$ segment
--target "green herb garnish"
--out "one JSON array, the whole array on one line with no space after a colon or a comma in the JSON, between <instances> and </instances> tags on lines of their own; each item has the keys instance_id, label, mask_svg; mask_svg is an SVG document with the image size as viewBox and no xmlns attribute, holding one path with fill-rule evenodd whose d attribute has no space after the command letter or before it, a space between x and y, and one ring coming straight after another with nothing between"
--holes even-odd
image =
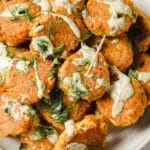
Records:
<instances>
[{"instance_id":1,"label":"green herb garnish","mask_svg":"<svg viewBox=\"0 0 150 150\"><path fill-rule=\"evenodd\" d=\"M11 56L12 58L15 52L15 50L8 50L7 52L7 56L11 58Z\"/></svg>"},{"instance_id":2,"label":"green herb garnish","mask_svg":"<svg viewBox=\"0 0 150 150\"><path fill-rule=\"evenodd\" d=\"M130 78L134 78L137 79L138 77L138 72L135 70L130 69L128 75Z\"/></svg>"},{"instance_id":3,"label":"green herb garnish","mask_svg":"<svg viewBox=\"0 0 150 150\"><path fill-rule=\"evenodd\" d=\"M87 41L92 35L92 33L88 30L87 29L81 38L83 42Z\"/></svg>"},{"instance_id":4,"label":"green herb garnish","mask_svg":"<svg viewBox=\"0 0 150 150\"><path fill-rule=\"evenodd\" d=\"M55 48L53 48L53 53L56 54L61 52L64 47L64 44L61 44L61 45Z\"/></svg>"},{"instance_id":5,"label":"green herb garnish","mask_svg":"<svg viewBox=\"0 0 150 150\"><path fill-rule=\"evenodd\" d=\"M49 38L52 34L53 36L53 32L51 27L49 25L47 30L48 32L48 33Z\"/></svg>"},{"instance_id":6,"label":"green herb garnish","mask_svg":"<svg viewBox=\"0 0 150 150\"><path fill-rule=\"evenodd\" d=\"M69 110L67 109L65 109L59 113L57 113L53 115L52 114L52 118L56 121L54 122L63 123L67 121L69 117L69 112L68 114Z\"/></svg>"},{"instance_id":7,"label":"green herb garnish","mask_svg":"<svg viewBox=\"0 0 150 150\"><path fill-rule=\"evenodd\" d=\"M48 49L48 42L43 39L37 39L37 44L43 52L46 52Z\"/></svg>"}]
</instances>

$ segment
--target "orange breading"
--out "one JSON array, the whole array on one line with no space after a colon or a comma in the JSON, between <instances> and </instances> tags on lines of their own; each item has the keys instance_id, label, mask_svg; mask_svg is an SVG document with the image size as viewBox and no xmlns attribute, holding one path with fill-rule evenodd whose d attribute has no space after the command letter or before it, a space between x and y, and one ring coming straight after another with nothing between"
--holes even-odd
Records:
<instances>
[{"instance_id":1,"label":"orange breading","mask_svg":"<svg viewBox=\"0 0 150 150\"><path fill-rule=\"evenodd\" d=\"M12 17L6 17L0 16L0 42L6 42L8 46L16 46L20 44L25 42L30 39L29 36L30 25L30 21L26 18L22 16L17 19L13 19ZM28 7L28 13L34 18L36 16L40 9L37 5L33 4L30 0L23 1L25 0L12 0L7 2L8 7L9 7L15 4L19 3L26 4ZM1 13L6 9L2 2L0 2Z\"/></svg>"},{"instance_id":2,"label":"orange breading","mask_svg":"<svg viewBox=\"0 0 150 150\"><path fill-rule=\"evenodd\" d=\"M54 150L65 150L67 145L73 142L84 143L82 144L89 145L98 145L104 146L106 143L106 135L108 127L108 125L103 118L104 117L97 117L93 115L86 115L81 121L74 124L73 134L71 136L67 134L67 132L66 130L60 135L56 144Z\"/></svg>"},{"instance_id":3,"label":"orange breading","mask_svg":"<svg viewBox=\"0 0 150 150\"><path fill-rule=\"evenodd\" d=\"M143 114L147 105L147 99L143 89L141 85L137 80L133 79L132 81L132 85L134 90L134 95L127 100L124 104L124 107L121 113L116 117L112 117L112 111L113 99L107 94L96 102L97 103L97 107L100 112L114 125L119 127L123 127L131 125L137 122L137 121Z\"/></svg>"}]
</instances>

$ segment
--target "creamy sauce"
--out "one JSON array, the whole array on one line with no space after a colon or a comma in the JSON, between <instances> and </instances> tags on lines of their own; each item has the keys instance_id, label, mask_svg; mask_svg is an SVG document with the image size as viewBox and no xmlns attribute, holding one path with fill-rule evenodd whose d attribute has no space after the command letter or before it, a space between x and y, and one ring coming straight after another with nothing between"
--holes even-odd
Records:
<instances>
[{"instance_id":1,"label":"creamy sauce","mask_svg":"<svg viewBox=\"0 0 150 150\"><path fill-rule=\"evenodd\" d=\"M88 147L84 144L79 143L75 142L73 142L71 143L66 146L66 150L88 150Z\"/></svg>"},{"instance_id":2,"label":"creamy sauce","mask_svg":"<svg viewBox=\"0 0 150 150\"><path fill-rule=\"evenodd\" d=\"M1 98L2 101L3 99L4 105L3 109L6 110L6 108L9 112L9 114L13 119L17 120L21 120L24 116L24 114L29 114L29 112L32 113L36 113L32 111L34 110L31 110L29 106L25 105L21 105L19 102L18 103L16 99L12 99L8 97L7 97L4 95L2 95Z\"/></svg>"},{"instance_id":3,"label":"creamy sauce","mask_svg":"<svg viewBox=\"0 0 150 150\"><path fill-rule=\"evenodd\" d=\"M64 84L66 84L66 85L71 87L73 89L69 91L68 96L73 98L75 98L70 100L79 100L77 99L82 98L88 95L88 91L82 82L80 73L76 72L74 73L73 73L72 77L65 77L64 80ZM80 93L82 94L77 94Z\"/></svg>"},{"instance_id":4,"label":"creamy sauce","mask_svg":"<svg viewBox=\"0 0 150 150\"><path fill-rule=\"evenodd\" d=\"M74 121L73 120L69 120L64 123L66 132L69 136L73 136L74 130Z\"/></svg>"},{"instance_id":5,"label":"creamy sauce","mask_svg":"<svg viewBox=\"0 0 150 150\"><path fill-rule=\"evenodd\" d=\"M113 39L111 43L113 44L117 44L119 41L119 39Z\"/></svg>"},{"instance_id":6,"label":"creamy sauce","mask_svg":"<svg viewBox=\"0 0 150 150\"><path fill-rule=\"evenodd\" d=\"M51 6L49 0L33 0L33 4L34 3L41 7L41 12L45 15L46 15L50 12L48 11L51 11Z\"/></svg>"},{"instance_id":7,"label":"creamy sauce","mask_svg":"<svg viewBox=\"0 0 150 150\"><path fill-rule=\"evenodd\" d=\"M44 25L38 24L40 25L36 25L33 30L34 30L35 33L37 33L43 30L44 29Z\"/></svg>"},{"instance_id":8,"label":"creamy sauce","mask_svg":"<svg viewBox=\"0 0 150 150\"><path fill-rule=\"evenodd\" d=\"M40 53L44 59L48 57L48 56L53 54L53 48L54 48L53 44L47 36L39 36L41 37L36 37L32 39L31 45L33 46L34 50L40 52ZM48 48L47 49L43 51L41 47L38 45L42 43L42 42L46 42L44 43L44 47Z\"/></svg>"},{"instance_id":9,"label":"creamy sauce","mask_svg":"<svg viewBox=\"0 0 150 150\"><path fill-rule=\"evenodd\" d=\"M39 98L42 98L44 95L45 85L44 84L40 79L38 71L37 61L35 59L34 64L34 65L36 80L36 84L38 88L38 94L37 94Z\"/></svg>"},{"instance_id":10,"label":"creamy sauce","mask_svg":"<svg viewBox=\"0 0 150 150\"><path fill-rule=\"evenodd\" d=\"M133 15L133 12L131 8L121 0L105 0L104 2L108 4L109 6L109 11L111 15L111 18L107 21L109 22L107 22L109 26L111 29L110 33L111 35L115 35L118 31L122 30L125 26L125 20L126 22L125 18L127 14L129 16L133 19L135 19Z\"/></svg>"},{"instance_id":11,"label":"creamy sauce","mask_svg":"<svg viewBox=\"0 0 150 150\"><path fill-rule=\"evenodd\" d=\"M17 17L22 16L28 11L28 5L24 3L18 3L16 4L15 4L9 7L10 9L10 11L7 9L6 9L0 13L0 16L5 17L13 17L12 14ZM11 13L9 12L11 11ZM22 13L23 12L25 13Z\"/></svg>"},{"instance_id":12,"label":"creamy sauce","mask_svg":"<svg viewBox=\"0 0 150 150\"><path fill-rule=\"evenodd\" d=\"M96 81L95 89L97 89L105 85L105 80L102 78L97 78Z\"/></svg>"},{"instance_id":13,"label":"creamy sauce","mask_svg":"<svg viewBox=\"0 0 150 150\"><path fill-rule=\"evenodd\" d=\"M88 64L90 64L94 57L95 57L96 53L94 48L89 47L84 43L82 43L81 46L81 50L80 51L82 52L83 56L83 58L77 58L73 60L73 64L76 66L82 66ZM96 57L94 63L93 62L93 67L96 67L98 63L98 57ZM89 78L93 76L92 72L91 74L88 75Z\"/></svg>"},{"instance_id":14,"label":"creamy sauce","mask_svg":"<svg viewBox=\"0 0 150 150\"><path fill-rule=\"evenodd\" d=\"M21 72L26 73L28 73L29 69L28 64L25 62L27 61L21 60L17 62L16 65L16 69Z\"/></svg>"},{"instance_id":15,"label":"creamy sauce","mask_svg":"<svg viewBox=\"0 0 150 150\"><path fill-rule=\"evenodd\" d=\"M43 137L40 132L36 131L33 132L28 135L28 136L31 140L36 141L42 139Z\"/></svg>"},{"instance_id":16,"label":"creamy sauce","mask_svg":"<svg viewBox=\"0 0 150 150\"><path fill-rule=\"evenodd\" d=\"M48 140L53 144L55 145L57 141L59 135L58 135L57 131L53 129L52 133L47 136Z\"/></svg>"},{"instance_id":17,"label":"creamy sauce","mask_svg":"<svg viewBox=\"0 0 150 150\"><path fill-rule=\"evenodd\" d=\"M78 38L82 37L81 36L79 28L77 26L74 21L70 18L66 16L59 14L55 13L51 13L53 16L58 17L59 17L65 21L69 26L73 32L76 36Z\"/></svg>"},{"instance_id":18,"label":"creamy sauce","mask_svg":"<svg viewBox=\"0 0 150 150\"><path fill-rule=\"evenodd\" d=\"M146 72L138 72L138 78L137 79L141 81L146 82L150 81L150 73Z\"/></svg>"},{"instance_id":19,"label":"creamy sauce","mask_svg":"<svg viewBox=\"0 0 150 150\"><path fill-rule=\"evenodd\" d=\"M111 96L114 102L112 108L112 115L113 117L117 117L121 112L123 109L124 104L134 93L134 91L131 83L130 82L130 78L121 72L116 67L112 67L112 71L116 74L118 75L118 80L113 83L113 87L109 92L109 93Z\"/></svg>"},{"instance_id":20,"label":"creamy sauce","mask_svg":"<svg viewBox=\"0 0 150 150\"><path fill-rule=\"evenodd\" d=\"M96 53L95 49L87 46L86 44L82 43L81 44L81 51L83 55L83 58L86 59L91 63L91 62L95 56L96 54ZM96 67L98 64L98 57L96 57L94 63L93 62L93 67Z\"/></svg>"},{"instance_id":21,"label":"creamy sauce","mask_svg":"<svg viewBox=\"0 0 150 150\"><path fill-rule=\"evenodd\" d=\"M0 73L2 76L2 78L0 80L0 84L5 80L7 71L13 66L13 60L11 58L7 57L7 46L5 44L1 43L0 44Z\"/></svg>"},{"instance_id":22,"label":"creamy sauce","mask_svg":"<svg viewBox=\"0 0 150 150\"><path fill-rule=\"evenodd\" d=\"M7 56L7 46L5 45L6 44L0 43L0 56Z\"/></svg>"},{"instance_id":23,"label":"creamy sauce","mask_svg":"<svg viewBox=\"0 0 150 150\"><path fill-rule=\"evenodd\" d=\"M72 10L76 5L82 1L83 0L77 0L73 2L75 3L70 3L70 0L55 0L55 5L57 6L64 7L66 10L68 14L72 14Z\"/></svg>"},{"instance_id":24,"label":"creamy sauce","mask_svg":"<svg viewBox=\"0 0 150 150\"><path fill-rule=\"evenodd\" d=\"M73 64L76 66L83 66L87 64L89 64L89 60L86 58L78 58L73 60Z\"/></svg>"},{"instance_id":25,"label":"creamy sauce","mask_svg":"<svg viewBox=\"0 0 150 150\"><path fill-rule=\"evenodd\" d=\"M5 57L0 56L0 73L2 73L2 74L8 71L13 65L13 60L11 58L4 56Z\"/></svg>"}]
</instances>

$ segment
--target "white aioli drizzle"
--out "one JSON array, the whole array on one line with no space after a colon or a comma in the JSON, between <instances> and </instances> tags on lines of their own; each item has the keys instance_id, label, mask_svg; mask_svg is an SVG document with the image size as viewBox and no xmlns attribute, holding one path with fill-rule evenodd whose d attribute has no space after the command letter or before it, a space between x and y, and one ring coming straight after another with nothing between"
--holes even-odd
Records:
<instances>
[{"instance_id":1,"label":"white aioli drizzle","mask_svg":"<svg viewBox=\"0 0 150 150\"><path fill-rule=\"evenodd\" d=\"M55 0L55 5L57 6L61 6L65 8L68 14L72 14L72 10L76 5L82 1L83 0L77 0L73 3L69 3L71 2L68 0Z\"/></svg>"},{"instance_id":2,"label":"white aioli drizzle","mask_svg":"<svg viewBox=\"0 0 150 150\"><path fill-rule=\"evenodd\" d=\"M112 70L113 72L118 75L118 80L113 83L113 87L112 88L109 92L109 93L111 96L114 102L112 108L112 115L113 117L117 117L121 112L123 109L124 104L134 93L134 91L131 83L130 82L130 78L121 72L114 66L113 65Z\"/></svg>"},{"instance_id":3,"label":"white aioli drizzle","mask_svg":"<svg viewBox=\"0 0 150 150\"><path fill-rule=\"evenodd\" d=\"M45 85L44 84L40 79L38 71L37 60L34 60L34 66L36 79L36 83L38 88L38 94L37 94L39 98L42 98L44 95Z\"/></svg>"}]
</instances>

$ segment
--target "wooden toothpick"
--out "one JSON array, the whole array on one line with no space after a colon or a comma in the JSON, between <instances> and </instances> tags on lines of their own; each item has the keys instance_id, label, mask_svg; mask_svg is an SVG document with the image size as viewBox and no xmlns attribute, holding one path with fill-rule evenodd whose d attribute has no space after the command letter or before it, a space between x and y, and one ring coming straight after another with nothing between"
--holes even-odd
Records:
<instances>
[{"instance_id":1,"label":"wooden toothpick","mask_svg":"<svg viewBox=\"0 0 150 150\"><path fill-rule=\"evenodd\" d=\"M98 47L97 46L97 50L95 56L93 58L87 71L85 74L85 76L88 76L91 70L95 60L98 55L98 54L100 51L101 50L106 38L106 35L104 35Z\"/></svg>"}]
</instances>

